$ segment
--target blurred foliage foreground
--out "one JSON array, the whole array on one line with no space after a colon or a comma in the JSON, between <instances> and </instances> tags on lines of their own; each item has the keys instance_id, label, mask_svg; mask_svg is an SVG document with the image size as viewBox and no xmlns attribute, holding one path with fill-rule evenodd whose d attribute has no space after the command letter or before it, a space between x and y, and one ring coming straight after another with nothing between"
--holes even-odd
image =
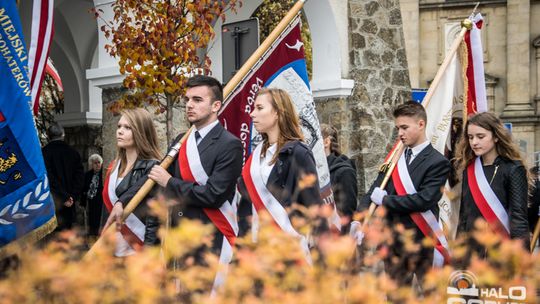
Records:
<instances>
[{"instance_id":1,"label":"blurred foliage foreground","mask_svg":"<svg viewBox=\"0 0 540 304\"><path fill-rule=\"evenodd\" d=\"M389 243L392 234L384 224L384 210L380 208L372 219L362 246L362 254L355 253L356 244L347 236L340 236L335 233L322 234L315 238L316 245L312 248L313 266L306 265L298 241L282 233L262 215L258 243L252 243L251 234L238 240L226 283L215 298L210 298L210 292L218 264L217 256L205 254L205 267L195 259L197 248L211 243L212 228L193 221L183 221L182 225L174 229L160 229L160 235L164 240L161 247L145 248L135 255L125 258L115 258L112 254L114 240L110 239L94 256L83 258L87 249L82 238L72 231L63 233L40 248L26 248L11 252L9 269L0 274L0 303L278 303L536 303L536 293L540 283L540 257L527 252L519 241L501 241L481 224L474 238L488 248L488 258L483 260L473 255L467 270L474 274L476 287L484 288L483 294L493 298L461 300L449 297L447 289L451 285L462 287L462 282L450 282L456 270L453 266L431 270L426 276L420 292L410 286L399 286L385 274L380 265L388 251L384 245ZM321 210L300 210L305 215L292 221L299 231L307 235L310 229L308 224ZM453 257L459 259L467 251L462 241L451 242ZM168 209L155 201L150 204L156 214L165 216ZM406 248L414 253L418 246L411 243ZM404 231L401 235L405 238L411 234ZM174 259L178 267L170 267ZM512 286L523 286L517 290Z\"/></svg>"}]
</instances>

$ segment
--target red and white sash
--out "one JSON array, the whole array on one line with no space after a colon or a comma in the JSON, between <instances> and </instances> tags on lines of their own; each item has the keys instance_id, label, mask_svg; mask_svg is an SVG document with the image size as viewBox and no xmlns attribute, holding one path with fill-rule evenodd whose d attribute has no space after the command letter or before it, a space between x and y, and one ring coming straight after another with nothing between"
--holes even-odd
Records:
<instances>
[{"instance_id":1,"label":"red and white sash","mask_svg":"<svg viewBox=\"0 0 540 304\"><path fill-rule=\"evenodd\" d=\"M261 160L262 142L256 148L247 161L242 172L242 176L253 205L253 224L252 229L255 236L258 229L258 212L265 211L269 213L275 222L283 231L292 236L299 239L300 245L303 251L307 263L312 266L312 260L308 244L307 238L296 231L293 226L289 218L287 210L283 206L272 194L268 189L261 174Z\"/></svg>"},{"instance_id":2,"label":"red and white sash","mask_svg":"<svg viewBox=\"0 0 540 304\"><path fill-rule=\"evenodd\" d=\"M218 288L225 282L228 270L228 265L232 259L234 243L238 234L238 224L236 216L237 212L237 197L236 193L233 202L226 201L219 209L203 208L204 212L224 236L219 261L221 266L216 275L212 290L212 296L216 293ZM194 132L190 132L187 139L181 147L178 154L178 163L183 181L195 182L200 185L205 185L209 177L203 168L197 146Z\"/></svg>"},{"instance_id":3,"label":"red and white sash","mask_svg":"<svg viewBox=\"0 0 540 304\"><path fill-rule=\"evenodd\" d=\"M121 230L117 235L117 241L115 253L116 256L127 256L133 254L137 249L142 247L144 243L145 225L135 214L132 213L126 218L124 226L123 224ZM104 203L110 213L114 205L118 200L118 198L115 191L116 189L119 170L120 162L115 162L113 161L109 167L102 194Z\"/></svg>"},{"instance_id":4,"label":"red and white sash","mask_svg":"<svg viewBox=\"0 0 540 304\"><path fill-rule=\"evenodd\" d=\"M477 157L474 163L469 164L467 168L468 185L476 205L492 229L496 231L504 237L508 238L510 236L509 223L509 217L501 202L492 189L485 176L482 164L480 157Z\"/></svg>"},{"instance_id":5,"label":"red and white sash","mask_svg":"<svg viewBox=\"0 0 540 304\"><path fill-rule=\"evenodd\" d=\"M435 243L433 266L436 267L440 267L450 262L450 258L448 242L440 225L432 211L429 210L421 213L419 212L409 214L412 219L420 230L421 230L425 237L433 239ZM399 195L415 194L417 192L410 177L407 166L404 153L403 153L400 158L396 167L392 174L392 180L397 193Z\"/></svg>"}]
</instances>

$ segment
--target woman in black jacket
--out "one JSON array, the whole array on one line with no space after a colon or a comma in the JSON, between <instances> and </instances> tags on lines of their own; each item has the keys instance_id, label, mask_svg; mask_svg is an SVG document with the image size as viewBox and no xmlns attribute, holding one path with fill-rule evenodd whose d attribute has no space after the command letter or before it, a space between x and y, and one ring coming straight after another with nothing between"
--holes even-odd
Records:
<instances>
[{"instance_id":1,"label":"woman in black jacket","mask_svg":"<svg viewBox=\"0 0 540 304\"><path fill-rule=\"evenodd\" d=\"M252 216L255 220L259 212L268 212L281 229L287 233L300 239L304 250L308 249L304 237L297 232L290 222L290 206L294 203L308 207L313 205L322 204L319 187L315 162L312 152L303 141L303 137L297 114L290 96L284 90L272 88L263 88L258 94L251 115L255 129L262 137L262 141L252 153L245 165L238 185L242 196L239 211L241 233L247 229L247 217Z\"/></svg>"},{"instance_id":2,"label":"woman in black jacket","mask_svg":"<svg viewBox=\"0 0 540 304\"><path fill-rule=\"evenodd\" d=\"M493 113L485 112L470 117L466 124L463 137L459 144L456 158L459 170L463 172L460 215L457 236L473 231L477 220L482 219L487 222L488 226L502 238L521 239L527 248L529 243L529 231L527 215L528 189L528 177L524 162L517 146L512 140L510 133L504 128L500 120ZM471 238L472 250L477 251L482 257L486 251Z\"/></svg>"},{"instance_id":3,"label":"woman in black jacket","mask_svg":"<svg viewBox=\"0 0 540 304\"><path fill-rule=\"evenodd\" d=\"M121 219L124 207L136 193L142 180L145 180L152 167L159 163L160 155L157 140L157 134L148 111L138 108L123 111L118 126L116 134L117 138L117 158L110 164L104 185L103 196L104 202L110 214L104 229L115 222L119 232L115 256L129 256L144 244L154 244L156 240L157 221L151 221L152 217L147 216L148 210L146 202L142 202L122 224Z\"/></svg>"}]
</instances>

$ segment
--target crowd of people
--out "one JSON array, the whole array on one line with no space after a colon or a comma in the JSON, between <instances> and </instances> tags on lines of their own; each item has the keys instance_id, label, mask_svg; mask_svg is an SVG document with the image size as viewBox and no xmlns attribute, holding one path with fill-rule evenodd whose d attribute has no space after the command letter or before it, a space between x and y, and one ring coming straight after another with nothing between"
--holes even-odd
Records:
<instances>
[{"instance_id":1,"label":"crowd of people","mask_svg":"<svg viewBox=\"0 0 540 304\"><path fill-rule=\"evenodd\" d=\"M194 76L188 80L185 101L186 117L193 127L185 134L180 134L171 146L181 143L178 155L167 170L158 165L163 156L158 149L157 137L150 113L143 109L123 110L116 132L117 154L103 177L101 156L93 154L89 159L89 171L83 176L80 156L63 142L63 130L56 124L49 129L50 143L42 149L56 206L59 229L70 229L73 222L73 203L81 198L88 211L88 233L94 236L111 225L116 225L118 243L114 254L120 257L133 254L145 246L160 244L157 231L164 223L149 213L146 201L159 193L179 203L170 210L170 224L174 227L186 219L195 219L216 227L212 245L200 249L201 256L208 251L220 257L220 261L230 261L235 238L258 229L260 212L268 213L280 229L298 239L307 261L311 264L310 241L294 227L291 209L293 203L308 207L322 205L314 156L304 141L299 120L290 96L282 89L264 88L258 92L251 115L254 127L262 139L243 165L241 141L220 125L218 113L223 104L223 87L216 79L206 76ZM358 199L356 164L340 151L338 131L332 126L322 124L321 129L337 211L343 218L343 231L350 232L360 245L366 232L351 224L355 213L364 212L373 204L386 210L386 225L391 228L400 226L413 231L413 240L420 245L425 238L436 236L432 246L420 246L416 252L405 254L402 230L393 229L393 240L385 260L385 271L400 283L409 284L415 276L420 281L430 267L451 262L448 243L438 223L439 201L450 172L457 169L461 183L461 204L457 236L465 236L474 229L476 221L480 218L503 239L520 239L528 249L531 229L538 219L538 167L529 172L516 144L497 116L488 112L477 114L468 118L457 146L454 169L446 157L433 148L426 134L427 115L424 107L415 101L396 106L393 113L397 136L403 146L401 155L386 187L380 187L387 172L382 170L366 194ZM157 184L144 200L126 220L122 222L122 214L126 205L149 178ZM470 236L470 253L486 257L485 249ZM313 176L315 181L307 185L303 182L307 176ZM61 154L61 163L53 156Z\"/></svg>"}]
</instances>

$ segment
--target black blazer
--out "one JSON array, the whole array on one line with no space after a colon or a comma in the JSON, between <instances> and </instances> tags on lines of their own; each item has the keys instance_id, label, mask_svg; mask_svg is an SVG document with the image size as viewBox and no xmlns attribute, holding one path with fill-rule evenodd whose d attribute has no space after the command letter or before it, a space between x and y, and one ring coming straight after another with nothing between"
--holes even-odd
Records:
<instances>
[{"instance_id":1,"label":"black blazer","mask_svg":"<svg viewBox=\"0 0 540 304\"><path fill-rule=\"evenodd\" d=\"M496 195L499 199L509 216L510 224L510 237L522 239L527 247L529 243L529 230L527 213L528 193L528 183L526 171L524 167L520 162L507 159L499 155L491 166L484 166L484 173L488 182L492 180L491 187ZM468 178L466 170L463 172L462 195L458 230L458 235L464 233L468 232L474 229L474 222L479 218L484 218L474 201L468 185ZM498 167L497 172L493 178L495 167Z\"/></svg>"},{"instance_id":2,"label":"black blazer","mask_svg":"<svg viewBox=\"0 0 540 304\"><path fill-rule=\"evenodd\" d=\"M76 201L78 201L82 193L84 180L84 172L80 155L77 151L62 140L55 140L48 143L42 150L43 155L51 190L51 192L58 196L64 203L70 196Z\"/></svg>"},{"instance_id":3,"label":"black blazer","mask_svg":"<svg viewBox=\"0 0 540 304\"><path fill-rule=\"evenodd\" d=\"M242 145L239 139L223 128L222 124L218 124L204 137L197 147L199 152L202 165L209 178L206 185L202 186L192 182L184 181L181 175L177 157L168 169L172 176L165 188L165 195L171 198L175 198L180 200L180 204L174 208L172 215L172 222L175 226L182 218L197 219L205 223L211 222L204 212L203 208L212 208L219 209L227 200L231 202L235 194L236 182L241 173L242 165ZM174 143L178 142L183 134L177 137ZM217 233L216 237L222 238L221 233Z\"/></svg>"},{"instance_id":4,"label":"black blazer","mask_svg":"<svg viewBox=\"0 0 540 304\"><path fill-rule=\"evenodd\" d=\"M269 176L267 183L267 187L272 194L284 207L288 207L293 203L297 203L306 206L323 203L320 194L318 179L317 177L311 186L300 189L299 182L304 175L311 174L317 176L316 166L313 154L309 148L303 143L299 141L292 141L285 144L279 152L278 158ZM252 214L251 201L242 177L239 177L238 188L242 196L238 212L242 232L246 231L248 227L246 218Z\"/></svg>"},{"instance_id":5,"label":"black blazer","mask_svg":"<svg viewBox=\"0 0 540 304\"><path fill-rule=\"evenodd\" d=\"M430 144L417 155L408 166L409 173L417 193L403 196L396 195L396 191L390 178L386 188L388 195L384 197L382 205L386 208L387 212L386 216L390 227L394 227L399 223L403 224L406 229L416 229L415 240L420 242L424 236L423 234L413 221L409 214L417 212L424 212L430 209L438 218L438 202L442 196L442 190L446 181L451 168L450 162L441 154L433 148ZM385 173L379 173L378 177L371 187L369 191L362 199L358 210L362 211L368 209L371 202L370 196L374 188L379 186L384 178Z\"/></svg>"}]
</instances>

